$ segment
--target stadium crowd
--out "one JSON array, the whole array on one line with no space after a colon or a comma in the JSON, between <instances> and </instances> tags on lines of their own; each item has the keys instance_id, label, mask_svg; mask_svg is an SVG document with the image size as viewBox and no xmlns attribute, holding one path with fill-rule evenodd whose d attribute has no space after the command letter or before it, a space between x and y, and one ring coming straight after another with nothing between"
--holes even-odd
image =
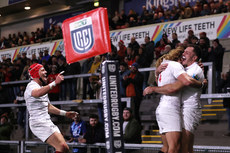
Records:
<instances>
[{"instance_id":1,"label":"stadium crowd","mask_svg":"<svg viewBox=\"0 0 230 153\"><path fill-rule=\"evenodd\" d=\"M156 8L153 4L151 10L147 10L145 6L142 7L142 14L137 14L134 9L130 9L128 14L125 14L125 12L123 9L121 12L115 11L114 15L109 19L110 30L121 29L132 27L158 23L190 18L202 16L209 15L224 13L230 12L230 2L221 0L217 1L211 0L206 1L206 0L197 1L195 5L191 6L189 2L186 2L185 6L182 6L178 0L178 7L173 6L172 10L168 9L167 11L163 9L162 5L160 5ZM0 41L0 49L4 49L14 47L38 43L49 41L51 40L62 39L62 30L60 26L56 25L51 25L50 28L46 30L42 28L38 28L30 34L26 32L21 32L10 34L9 33L8 38L2 37Z\"/></svg>"},{"instance_id":2,"label":"stadium crowd","mask_svg":"<svg viewBox=\"0 0 230 153\"><path fill-rule=\"evenodd\" d=\"M111 19L110 24L112 29L123 29L125 28L139 26L164 22L173 21L180 19L186 19L190 18L203 16L230 12L230 2L221 0L217 1L211 0L205 1L207 0L200 0L202 1L197 1L195 5L191 6L189 2L186 2L184 7L181 4L179 0L178 3L178 7L174 6L170 11L170 9L166 10L163 9L162 5L160 5L156 8L153 4L151 10L147 10L145 5L142 8L142 12L141 14L137 14L134 10L130 9L128 15L125 14L124 9L120 12L116 11L114 15Z\"/></svg>"}]
</instances>

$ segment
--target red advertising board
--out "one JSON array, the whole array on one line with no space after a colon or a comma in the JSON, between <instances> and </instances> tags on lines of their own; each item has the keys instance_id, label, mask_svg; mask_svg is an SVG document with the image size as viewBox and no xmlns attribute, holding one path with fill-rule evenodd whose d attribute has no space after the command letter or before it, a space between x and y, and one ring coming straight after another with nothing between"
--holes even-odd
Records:
<instances>
[{"instance_id":1,"label":"red advertising board","mask_svg":"<svg viewBox=\"0 0 230 153\"><path fill-rule=\"evenodd\" d=\"M78 61L98 55L103 54L107 52L111 52L110 38L109 33L109 28L107 10L106 8L98 8L93 10L74 17L65 20L62 25L64 44L66 56L67 63L72 63Z\"/></svg>"}]
</instances>

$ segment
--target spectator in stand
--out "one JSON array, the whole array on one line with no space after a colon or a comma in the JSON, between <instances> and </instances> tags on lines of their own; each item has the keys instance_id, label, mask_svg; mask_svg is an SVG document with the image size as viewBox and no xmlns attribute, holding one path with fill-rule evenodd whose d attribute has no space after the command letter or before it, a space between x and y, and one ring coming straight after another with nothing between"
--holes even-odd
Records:
<instances>
[{"instance_id":1,"label":"spectator in stand","mask_svg":"<svg viewBox=\"0 0 230 153\"><path fill-rule=\"evenodd\" d=\"M217 11L216 5L214 1L210 2L210 15L217 14L218 10Z\"/></svg>"},{"instance_id":2,"label":"spectator in stand","mask_svg":"<svg viewBox=\"0 0 230 153\"><path fill-rule=\"evenodd\" d=\"M199 39L195 36L190 40L192 40L192 44L197 45L198 45L199 41Z\"/></svg>"},{"instance_id":3,"label":"spectator in stand","mask_svg":"<svg viewBox=\"0 0 230 153\"><path fill-rule=\"evenodd\" d=\"M145 20L141 20L141 17L139 16L138 15L136 23L137 25L135 26L140 26L148 24L147 23L147 21Z\"/></svg>"},{"instance_id":4,"label":"spectator in stand","mask_svg":"<svg viewBox=\"0 0 230 153\"><path fill-rule=\"evenodd\" d=\"M89 71L87 72L90 73L97 73L97 71L100 67L101 61L101 59L99 55L98 55L94 57L94 60L91 66ZM94 93L91 87L89 89L89 93L90 99L94 99ZM91 76L92 79L97 79L98 76Z\"/></svg>"},{"instance_id":5,"label":"spectator in stand","mask_svg":"<svg viewBox=\"0 0 230 153\"><path fill-rule=\"evenodd\" d=\"M4 82L8 82L11 81L12 74L13 66L10 65L10 66L6 64L3 64L3 68L2 66L3 70L3 72L2 70L4 77Z\"/></svg>"},{"instance_id":6,"label":"spectator in stand","mask_svg":"<svg viewBox=\"0 0 230 153\"><path fill-rule=\"evenodd\" d=\"M82 99L86 99L88 97L86 96L90 89L91 90L92 90L90 86L89 78L88 77L84 77L83 80L83 95ZM90 69L93 62L93 59L92 58L88 58L83 62L82 67L81 73L84 74L88 73Z\"/></svg>"},{"instance_id":7,"label":"spectator in stand","mask_svg":"<svg viewBox=\"0 0 230 153\"><path fill-rule=\"evenodd\" d=\"M31 59L32 60L37 60L36 53L33 53Z\"/></svg>"},{"instance_id":8,"label":"spectator in stand","mask_svg":"<svg viewBox=\"0 0 230 153\"><path fill-rule=\"evenodd\" d=\"M214 68L215 66L216 74L216 93L221 93L221 75L223 63L223 57L225 49L222 46L219 41L219 39L216 39L212 41L212 47L208 49L209 55L208 54L209 60L207 61L212 62L213 62Z\"/></svg>"},{"instance_id":9,"label":"spectator in stand","mask_svg":"<svg viewBox=\"0 0 230 153\"><path fill-rule=\"evenodd\" d=\"M121 10L119 23L121 24L119 25L125 25L126 21L127 21L127 17L124 10Z\"/></svg>"},{"instance_id":10,"label":"spectator in stand","mask_svg":"<svg viewBox=\"0 0 230 153\"><path fill-rule=\"evenodd\" d=\"M156 11L156 7L153 5L152 4L151 9L149 12L152 17L153 15Z\"/></svg>"},{"instance_id":11,"label":"spectator in stand","mask_svg":"<svg viewBox=\"0 0 230 153\"><path fill-rule=\"evenodd\" d=\"M114 18L113 16L112 20L115 25L119 25L120 17L120 15L118 11L115 11Z\"/></svg>"},{"instance_id":12,"label":"spectator in stand","mask_svg":"<svg viewBox=\"0 0 230 153\"><path fill-rule=\"evenodd\" d=\"M39 52L38 63L41 64L42 63L43 53L43 51L41 51Z\"/></svg>"},{"instance_id":13,"label":"spectator in stand","mask_svg":"<svg viewBox=\"0 0 230 153\"><path fill-rule=\"evenodd\" d=\"M56 50L55 53L56 58L57 56L57 60L61 58L66 58L61 54L63 53L59 50Z\"/></svg>"},{"instance_id":14,"label":"spectator in stand","mask_svg":"<svg viewBox=\"0 0 230 153\"><path fill-rule=\"evenodd\" d=\"M46 64L48 64L48 68L47 71L50 72L51 71L51 67L52 65L56 65L57 67L57 71L60 72L61 72L59 69L60 68L57 57L55 55L51 56L50 60L52 61ZM45 62L47 61L45 60L44 60ZM63 68L62 72L63 70L64 70Z\"/></svg>"},{"instance_id":15,"label":"spectator in stand","mask_svg":"<svg viewBox=\"0 0 230 153\"><path fill-rule=\"evenodd\" d=\"M184 11L184 16L186 19L189 18L193 17L193 9L190 7L186 7Z\"/></svg>"},{"instance_id":16,"label":"spectator in stand","mask_svg":"<svg viewBox=\"0 0 230 153\"><path fill-rule=\"evenodd\" d=\"M203 4L203 10L201 12L201 16L203 16L210 15L210 10L208 4Z\"/></svg>"},{"instance_id":17,"label":"spectator in stand","mask_svg":"<svg viewBox=\"0 0 230 153\"><path fill-rule=\"evenodd\" d=\"M180 19L178 20L185 19L185 14L184 10L180 10L179 12L179 16L178 19Z\"/></svg>"},{"instance_id":18,"label":"spectator in stand","mask_svg":"<svg viewBox=\"0 0 230 153\"><path fill-rule=\"evenodd\" d=\"M142 66L146 67L150 67L153 61L154 57L154 41L151 41L149 36L146 36L145 39L145 51L146 52L142 53L142 58L145 57L145 59L146 60L142 59L143 60L146 62L144 62ZM143 83L143 89L145 89L148 85L149 71L144 71L146 72L142 72L144 78Z\"/></svg>"},{"instance_id":19,"label":"spectator in stand","mask_svg":"<svg viewBox=\"0 0 230 153\"><path fill-rule=\"evenodd\" d=\"M102 90L101 86L102 88L101 75L101 71L99 68L97 71L99 74L100 75L96 78L91 76L89 79L91 88L92 88L94 93L95 93L95 98L98 99L102 99ZM103 104L101 103L96 104L98 105L98 112L99 118L99 122L104 123L103 106Z\"/></svg>"},{"instance_id":20,"label":"spectator in stand","mask_svg":"<svg viewBox=\"0 0 230 153\"><path fill-rule=\"evenodd\" d=\"M154 57L154 41L151 41L149 36L146 36L145 39L145 47L146 61L146 65L144 66L149 67L150 67L151 63L152 64Z\"/></svg>"},{"instance_id":21,"label":"spectator in stand","mask_svg":"<svg viewBox=\"0 0 230 153\"><path fill-rule=\"evenodd\" d=\"M128 47L127 50L127 54L124 60L124 62L126 62L128 66L130 66L134 63L136 62L136 56L135 52L132 48Z\"/></svg>"},{"instance_id":22,"label":"spectator in stand","mask_svg":"<svg viewBox=\"0 0 230 153\"><path fill-rule=\"evenodd\" d=\"M131 16L129 19L129 23L128 21L129 25L129 27L133 27L137 26L137 20L133 19L135 18Z\"/></svg>"},{"instance_id":23,"label":"spectator in stand","mask_svg":"<svg viewBox=\"0 0 230 153\"><path fill-rule=\"evenodd\" d=\"M122 40L121 39L118 43L118 45L119 49L117 54L118 54L120 61L120 62L124 62L124 59L126 55L127 49L125 45L124 46L124 41Z\"/></svg>"},{"instance_id":24,"label":"spectator in stand","mask_svg":"<svg viewBox=\"0 0 230 153\"><path fill-rule=\"evenodd\" d=\"M120 93L121 97L126 97L126 89L124 85L123 86L123 81L122 81L124 76L128 76L130 73L130 69L129 71L127 63L123 62L121 62L120 65L120 73L119 71L120 75Z\"/></svg>"},{"instance_id":25,"label":"spectator in stand","mask_svg":"<svg viewBox=\"0 0 230 153\"><path fill-rule=\"evenodd\" d=\"M10 33L8 36L8 40L7 38L8 42L10 42L12 41L12 35Z\"/></svg>"},{"instance_id":26,"label":"spectator in stand","mask_svg":"<svg viewBox=\"0 0 230 153\"><path fill-rule=\"evenodd\" d=\"M178 39L177 33L172 33L172 47L171 45L172 49L175 49L178 43L180 43L180 41Z\"/></svg>"},{"instance_id":27,"label":"spectator in stand","mask_svg":"<svg viewBox=\"0 0 230 153\"><path fill-rule=\"evenodd\" d=\"M48 92L48 96L51 102L52 101L57 101L59 100L60 86L59 84L57 85L52 89ZM54 81L55 81L56 78L58 74L59 74L57 70L57 66L56 65L52 65L51 70L51 72L48 76L48 83L50 83Z\"/></svg>"},{"instance_id":28,"label":"spectator in stand","mask_svg":"<svg viewBox=\"0 0 230 153\"><path fill-rule=\"evenodd\" d=\"M230 12L230 2L226 3L227 8L227 12Z\"/></svg>"},{"instance_id":29,"label":"spectator in stand","mask_svg":"<svg viewBox=\"0 0 230 153\"><path fill-rule=\"evenodd\" d=\"M223 0L219 0L219 4L218 13L226 13L227 11L227 6L224 4Z\"/></svg>"},{"instance_id":30,"label":"spectator in stand","mask_svg":"<svg viewBox=\"0 0 230 153\"><path fill-rule=\"evenodd\" d=\"M22 129L24 130L25 129L26 115L26 109L23 105L23 107L18 107L17 110L17 122L21 128ZM20 86L20 91L17 93L16 98L14 101L14 104L20 104L25 103L24 94L25 90L25 86L26 85L22 84Z\"/></svg>"},{"instance_id":31,"label":"spectator in stand","mask_svg":"<svg viewBox=\"0 0 230 153\"><path fill-rule=\"evenodd\" d=\"M164 12L164 10L161 4L159 4L156 10L157 13L162 12Z\"/></svg>"},{"instance_id":32,"label":"spectator in stand","mask_svg":"<svg viewBox=\"0 0 230 153\"><path fill-rule=\"evenodd\" d=\"M4 64L0 62L0 83L4 81L4 76L2 67L3 65Z\"/></svg>"},{"instance_id":33,"label":"spectator in stand","mask_svg":"<svg viewBox=\"0 0 230 153\"><path fill-rule=\"evenodd\" d=\"M133 111L136 119L137 119L140 124L141 122L139 114L139 110L142 98L143 84L143 75L138 71L139 65L137 63L133 63L131 67L131 73L128 75L124 76L122 81L123 84L126 88L126 95L127 97L131 97L132 104L131 105Z\"/></svg>"},{"instance_id":34,"label":"spectator in stand","mask_svg":"<svg viewBox=\"0 0 230 153\"><path fill-rule=\"evenodd\" d=\"M2 37L0 41L0 49L4 49L9 48L9 43L5 37Z\"/></svg>"},{"instance_id":35,"label":"spectator in stand","mask_svg":"<svg viewBox=\"0 0 230 153\"><path fill-rule=\"evenodd\" d=\"M80 116L80 112L78 111L76 111L77 115L73 118L74 121L72 123L70 127L70 132L71 136L70 140L67 141L70 142L80 142L77 140L83 138L86 133L86 125L85 121L82 120ZM86 153L87 151L87 149L85 148L78 148L74 147L73 149L73 153Z\"/></svg>"},{"instance_id":36,"label":"spectator in stand","mask_svg":"<svg viewBox=\"0 0 230 153\"><path fill-rule=\"evenodd\" d=\"M141 18L143 19L146 13L148 13L148 10L147 10L145 5L143 5L142 8Z\"/></svg>"},{"instance_id":37,"label":"spectator in stand","mask_svg":"<svg viewBox=\"0 0 230 153\"><path fill-rule=\"evenodd\" d=\"M21 75L20 80L28 80L29 79L28 70L29 67L32 63L31 59L28 58L27 61L26 65L24 67Z\"/></svg>"},{"instance_id":38,"label":"spectator in stand","mask_svg":"<svg viewBox=\"0 0 230 153\"><path fill-rule=\"evenodd\" d=\"M132 37L130 43L129 42L128 47L132 48L133 51L134 49L135 55L136 55L140 46L138 42L136 41L135 37Z\"/></svg>"},{"instance_id":39,"label":"spectator in stand","mask_svg":"<svg viewBox=\"0 0 230 153\"><path fill-rule=\"evenodd\" d=\"M3 87L0 83L0 104L4 104L11 103L11 102L6 89L7 89L4 85ZM4 111L1 109L0 113L1 113Z\"/></svg>"},{"instance_id":40,"label":"spectator in stand","mask_svg":"<svg viewBox=\"0 0 230 153\"><path fill-rule=\"evenodd\" d=\"M188 39L184 39L183 43L178 46L180 46L184 48L187 48L189 44L189 43Z\"/></svg>"},{"instance_id":41,"label":"spectator in stand","mask_svg":"<svg viewBox=\"0 0 230 153\"><path fill-rule=\"evenodd\" d=\"M165 45L169 44L170 46L171 44L171 42L168 38L167 34L164 33L162 36L161 40L163 40ZM156 42L156 43L155 47L159 47L161 44L161 42L160 41Z\"/></svg>"},{"instance_id":42,"label":"spectator in stand","mask_svg":"<svg viewBox=\"0 0 230 153\"><path fill-rule=\"evenodd\" d=\"M171 46L170 45L166 45L165 48L161 53L162 56L165 54L169 53L171 49Z\"/></svg>"},{"instance_id":43,"label":"spectator in stand","mask_svg":"<svg viewBox=\"0 0 230 153\"><path fill-rule=\"evenodd\" d=\"M146 8L146 6L142 6L142 12L140 17L139 15L141 23L141 24L145 25L148 21L151 17L152 19L152 16Z\"/></svg>"},{"instance_id":44,"label":"spectator in stand","mask_svg":"<svg viewBox=\"0 0 230 153\"><path fill-rule=\"evenodd\" d=\"M210 41L208 37L206 36L206 32L203 32L199 33L199 35L200 39L204 39L205 41L206 46L209 47L210 47Z\"/></svg>"},{"instance_id":45,"label":"spectator in stand","mask_svg":"<svg viewBox=\"0 0 230 153\"><path fill-rule=\"evenodd\" d=\"M32 30L31 35L31 36L29 40L31 43L31 41L35 42L35 34Z\"/></svg>"},{"instance_id":46,"label":"spectator in stand","mask_svg":"<svg viewBox=\"0 0 230 153\"><path fill-rule=\"evenodd\" d=\"M60 85L61 89L60 98L62 100L66 100L67 98L67 94L68 90L66 84L66 80L61 84ZM65 72L66 70L66 68L68 64L66 63L66 59L64 58L59 58L58 61L58 71L59 73L63 71ZM63 75L66 75L66 73L63 73Z\"/></svg>"},{"instance_id":47,"label":"spectator in stand","mask_svg":"<svg viewBox=\"0 0 230 153\"><path fill-rule=\"evenodd\" d=\"M46 71L47 69L47 74L48 76L51 72L52 67L49 65L48 64L48 63L45 59L44 61L43 59L42 64L45 69Z\"/></svg>"},{"instance_id":48,"label":"spectator in stand","mask_svg":"<svg viewBox=\"0 0 230 153\"><path fill-rule=\"evenodd\" d=\"M186 40L187 40L189 44L192 44L192 38L195 36L193 30L191 28L188 32L188 36Z\"/></svg>"},{"instance_id":49,"label":"spectator in stand","mask_svg":"<svg viewBox=\"0 0 230 153\"><path fill-rule=\"evenodd\" d=\"M199 45L201 49L201 56L202 62L208 62L209 57L208 54L209 56L208 49L210 47L207 46L206 41L204 38L201 38L199 41ZM207 75L208 67L204 67L204 75L206 79L207 77Z\"/></svg>"},{"instance_id":50,"label":"spectator in stand","mask_svg":"<svg viewBox=\"0 0 230 153\"><path fill-rule=\"evenodd\" d=\"M96 143L104 143L105 141L105 134L103 124L101 124L98 120L98 115L94 114L91 114L89 117L89 123L86 128L86 133L81 140L79 137L78 142L83 143L91 144ZM91 153L98 153L98 149L92 148L91 151Z\"/></svg>"},{"instance_id":51,"label":"spectator in stand","mask_svg":"<svg viewBox=\"0 0 230 153\"><path fill-rule=\"evenodd\" d=\"M111 43L111 52L108 53L106 59L111 60L113 60L120 61L119 56L117 52L117 48ZM102 63L102 60L101 61Z\"/></svg>"},{"instance_id":52,"label":"spectator in stand","mask_svg":"<svg viewBox=\"0 0 230 153\"><path fill-rule=\"evenodd\" d=\"M144 68L147 67L147 60L146 62L147 56L146 58L145 44L141 45L141 47L139 49L138 55L136 57L136 61L139 65L140 68Z\"/></svg>"},{"instance_id":53,"label":"spectator in stand","mask_svg":"<svg viewBox=\"0 0 230 153\"><path fill-rule=\"evenodd\" d=\"M52 57L49 55L49 51L47 50L48 49L44 50L44 56L42 57L42 61L45 60L48 62L50 61L48 60Z\"/></svg>"},{"instance_id":54,"label":"spectator in stand","mask_svg":"<svg viewBox=\"0 0 230 153\"><path fill-rule=\"evenodd\" d=\"M53 36L54 41L55 40L64 38L63 37L62 34L62 30L60 26L59 25L55 25L55 30Z\"/></svg>"},{"instance_id":55,"label":"spectator in stand","mask_svg":"<svg viewBox=\"0 0 230 153\"><path fill-rule=\"evenodd\" d=\"M165 20L165 18L163 12L158 12L158 19L160 22L164 22Z\"/></svg>"},{"instance_id":56,"label":"spectator in stand","mask_svg":"<svg viewBox=\"0 0 230 153\"><path fill-rule=\"evenodd\" d=\"M130 21L130 19L132 16L135 21L137 20L137 16L136 12L132 9L130 9L127 17L127 21Z\"/></svg>"},{"instance_id":57,"label":"spectator in stand","mask_svg":"<svg viewBox=\"0 0 230 153\"><path fill-rule=\"evenodd\" d=\"M23 45L23 41L20 37L18 40L18 44L17 42L18 46L22 46Z\"/></svg>"},{"instance_id":58,"label":"spectator in stand","mask_svg":"<svg viewBox=\"0 0 230 153\"><path fill-rule=\"evenodd\" d=\"M162 39L161 38L159 42L160 42L158 46L159 47L155 47L155 51L156 59L160 58L163 54L163 52L165 49L166 44L164 40Z\"/></svg>"},{"instance_id":59,"label":"spectator in stand","mask_svg":"<svg viewBox=\"0 0 230 153\"><path fill-rule=\"evenodd\" d=\"M19 81L20 79L21 73L22 75L22 71L21 67L23 67L19 64L16 64L16 62L13 66L13 68L11 72L12 73L11 80L12 81Z\"/></svg>"},{"instance_id":60,"label":"spectator in stand","mask_svg":"<svg viewBox=\"0 0 230 153\"><path fill-rule=\"evenodd\" d=\"M230 98L224 98L223 101L223 107L227 109L227 113L228 127L228 133L224 134L224 136L226 136L230 137ZM224 93L230 93L230 71L227 72L227 73L223 75L223 79L222 86L224 89Z\"/></svg>"},{"instance_id":61,"label":"spectator in stand","mask_svg":"<svg viewBox=\"0 0 230 153\"><path fill-rule=\"evenodd\" d=\"M193 8L193 16L191 17L198 17L202 15L200 15L200 11L198 7L198 6L195 5Z\"/></svg>"},{"instance_id":62,"label":"spectator in stand","mask_svg":"<svg viewBox=\"0 0 230 153\"><path fill-rule=\"evenodd\" d=\"M22 52L21 61L22 66L24 67L26 65L28 57L27 59L27 52Z\"/></svg>"},{"instance_id":63,"label":"spectator in stand","mask_svg":"<svg viewBox=\"0 0 230 153\"><path fill-rule=\"evenodd\" d=\"M127 143L135 143L140 144L142 140L141 139L141 127L137 120L133 117L132 110L129 108L124 108L123 111L123 121L124 119L123 126L123 130L124 142ZM131 150L128 150L126 151L131 152Z\"/></svg>"},{"instance_id":64,"label":"spectator in stand","mask_svg":"<svg viewBox=\"0 0 230 153\"><path fill-rule=\"evenodd\" d=\"M77 95L76 90L77 92L77 86L78 78L74 78L70 79L66 79L64 83L66 83L67 87L66 88L66 92L70 93L69 94L70 100L73 100L77 98L76 95ZM64 76L73 75L80 74L81 72L81 66L79 62L73 62L75 63L67 64L66 67L65 71Z\"/></svg>"},{"instance_id":65,"label":"spectator in stand","mask_svg":"<svg viewBox=\"0 0 230 153\"><path fill-rule=\"evenodd\" d=\"M6 114L2 114L0 120L0 140L10 140L10 136L12 131L12 126L8 121L8 115ZM9 153L10 149L10 146L8 145L1 145L0 150L1 153Z\"/></svg>"}]
</instances>

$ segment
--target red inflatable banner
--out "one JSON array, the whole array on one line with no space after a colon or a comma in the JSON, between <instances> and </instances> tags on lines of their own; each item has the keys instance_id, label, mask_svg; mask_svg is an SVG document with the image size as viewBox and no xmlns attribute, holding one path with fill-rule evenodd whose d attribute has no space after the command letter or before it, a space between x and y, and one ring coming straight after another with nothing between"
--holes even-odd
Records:
<instances>
[{"instance_id":1,"label":"red inflatable banner","mask_svg":"<svg viewBox=\"0 0 230 153\"><path fill-rule=\"evenodd\" d=\"M111 52L111 48L109 32L109 28L107 10L106 8L98 8L93 10L74 17L65 20L62 25L64 44L67 63L71 63L79 61L88 58L98 55L103 54L107 52Z\"/></svg>"}]
</instances>

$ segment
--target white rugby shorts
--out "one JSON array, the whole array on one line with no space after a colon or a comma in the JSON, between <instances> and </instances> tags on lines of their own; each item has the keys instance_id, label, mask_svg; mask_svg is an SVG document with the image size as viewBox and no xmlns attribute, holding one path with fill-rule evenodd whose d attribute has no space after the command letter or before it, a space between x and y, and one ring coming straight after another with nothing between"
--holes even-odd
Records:
<instances>
[{"instance_id":1,"label":"white rugby shorts","mask_svg":"<svg viewBox=\"0 0 230 153\"><path fill-rule=\"evenodd\" d=\"M202 113L202 110L199 108L182 108L182 128L183 128L188 131L192 133L194 133L194 132L198 126L200 122Z\"/></svg>"},{"instance_id":2,"label":"white rugby shorts","mask_svg":"<svg viewBox=\"0 0 230 153\"><path fill-rule=\"evenodd\" d=\"M158 106L156 110L156 117L158 124L159 128L159 132L160 134L170 132L182 132L182 127L181 125L182 121L181 116L181 112L179 108L178 109L166 107Z\"/></svg>"},{"instance_id":3,"label":"white rugby shorts","mask_svg":"<svg viewBox=\"0 0 230 153\"><path fill-rule=\"evenodd\" d=\"M34 135L38 137L41 141L45 142L54 132L56 132L60 133L60 132L59 128L55 125L53 123L50 119L44 119L42 120L30 120L30 128Z\"/></svg>"}]
</instances>

